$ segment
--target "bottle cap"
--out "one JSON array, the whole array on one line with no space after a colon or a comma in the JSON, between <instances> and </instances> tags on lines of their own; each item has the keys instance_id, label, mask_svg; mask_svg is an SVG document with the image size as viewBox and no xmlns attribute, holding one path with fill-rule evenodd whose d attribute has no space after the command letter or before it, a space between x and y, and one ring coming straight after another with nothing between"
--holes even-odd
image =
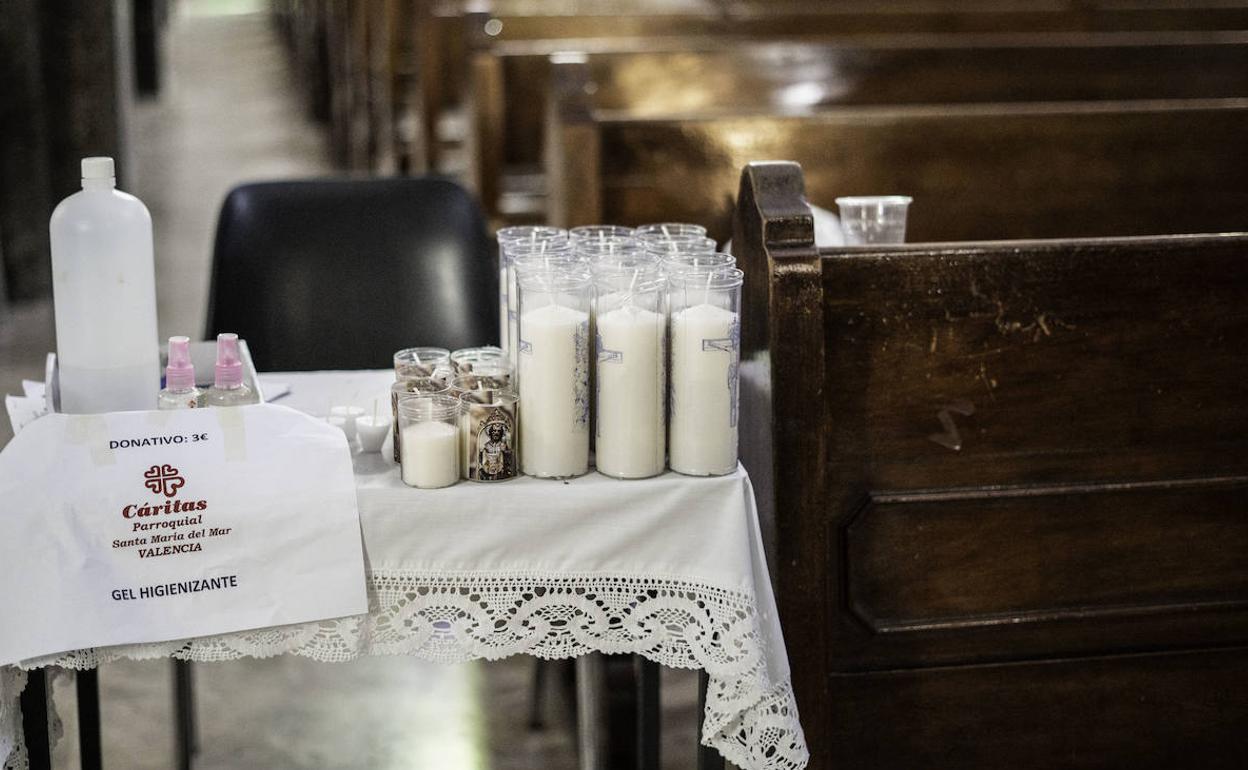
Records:
<instances>
[{"instance_id":1,"label":"bottle cap","mask_svg":"<svg viewBox=\"0 0 1248 770\"><path fill-rule=\"evenodd\" d=\"M115 170L113 158L104 156L84 157L81 162L81 174L83 180L94 179L111 179L115 178Z\"/></svg>"},{"instance_id":2,"label":"bottle cap","mask_svg":"<svg viewBox=\"0 0 1248 770\"><path fill-rule=\"evenodd\" d=\"M195 385L194 370L189 351L189 338L184 336L175 336L168 339L168 363L165 371L166 375L166 389L173 391L191 390Z\"/></svg>"},{"instance_id":3,"label":"bottle cap","mask_svg":"<svg viewBox=\"0 0 1248 770\"><path fill-rule=\"evenodd\" d=\"M242 365L238 350L238 335L231 333L220 333L217 338L217 357L215 367L215 386L219 389L231 389L239 387L243 384L243 376Z\"/></svg>"}]
</instances>

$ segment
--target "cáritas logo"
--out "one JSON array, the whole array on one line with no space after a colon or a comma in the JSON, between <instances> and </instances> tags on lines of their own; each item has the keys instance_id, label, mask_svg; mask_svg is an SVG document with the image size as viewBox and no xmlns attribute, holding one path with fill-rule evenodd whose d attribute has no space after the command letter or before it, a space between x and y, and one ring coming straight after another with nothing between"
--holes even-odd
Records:
<instances>
[{"instance_id":1,"label":"c\u00e1ritas logo","mask_svg":"<svg viewBox=\"0 0 1248 770\"><path fill-rule=\"evenodd\" d=\"M127 504L122 511L122 516L127 519L182 513L205 511L208 503L203 500L167 499L163 502ZM143 485L154 494L173 499L186 484L186 479L177 468L169 464L157 464L152 466L143 473Z\"/></svg>"},{"instance_id":2,"label":"c\u00e1ritas logo","mask_svg":"<svg viewBox=\"0 0 1248 770\"><path fill-rule=\"evenodd\" d=\"M168 464L151 466L144 474L144 485L154 493L163 495L168 498L173 498L186 482L185 478L180 474L178 469Z\"/></svg>"}]
</instances>

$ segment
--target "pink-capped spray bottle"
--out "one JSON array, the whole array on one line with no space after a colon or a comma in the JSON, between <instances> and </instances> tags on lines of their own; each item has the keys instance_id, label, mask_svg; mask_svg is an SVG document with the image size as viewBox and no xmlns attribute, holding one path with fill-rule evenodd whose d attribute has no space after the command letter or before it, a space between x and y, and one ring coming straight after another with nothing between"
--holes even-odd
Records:
<instances>
[{"instance_id":1,"label":"pink-capped spray bottle","mask_svg":"<svg viewBox=\"0 0 1248 770\"><path fill-rule=\"evenodd\" d=\"M214 385L208 389L206 396L206 405L218 407L254 404L259 402L258 394L243 382L243 369L238 347L238 335L231 333L222 333L217 336L217 354Z\"/></svg>"},{"instance_id":2,"label":"pink-capped spray bottle","mask_svg":"<svg viewBox=\"0 0 1248 770\"><path fill-rule=\"evenodd\" d=\"M202 406L204 391L196 386L194 371L189 349L189 338L182 336L175 336L168 339L168 361L165 371L165 386L158 395L158 410L172 410L196 408Z\"/></svg>"}]
</instances>

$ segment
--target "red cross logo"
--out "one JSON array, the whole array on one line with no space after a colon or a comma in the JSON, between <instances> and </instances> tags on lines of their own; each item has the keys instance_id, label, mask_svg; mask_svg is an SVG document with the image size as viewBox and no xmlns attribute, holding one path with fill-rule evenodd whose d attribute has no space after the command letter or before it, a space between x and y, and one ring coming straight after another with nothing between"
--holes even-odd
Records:
<instances>
[{"instance_id":1,"label":"red cross logo","mask_svg":"<svg viewBox=\"0 0 1248 770\"><path fill-rule=\"evenodd\" d=\"M185 485L185 478L179 474L178 469L168 464L154 465L144 473L145 480L144 485L153 492L168 497L174 497L179 489Z\"/></svg>"}]
</instances>

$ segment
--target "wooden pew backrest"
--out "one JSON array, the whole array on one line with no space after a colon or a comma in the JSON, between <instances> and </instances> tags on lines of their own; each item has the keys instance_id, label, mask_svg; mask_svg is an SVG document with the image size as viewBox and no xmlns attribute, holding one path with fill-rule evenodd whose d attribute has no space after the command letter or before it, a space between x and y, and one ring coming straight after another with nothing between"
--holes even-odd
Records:
<instances>
[{"instance_id":1,"label":"wooden pew backrest","mask_svg":"<svg viewBox=\"0 0 1248 770\"><path fill-rule=\"evenodd\" d=\"M746 276L742 347L742 457L776 526L773 570L798 699L816 767L913 767L943 756L942 766L981 768L1235 766L1245 755L1236 696L1248 682L1248 654L1198 651L1248 646L1248 346L1248 235L939 244L818 251L797 165L753 164L743 174L733 243Z\"/></svg>"},{"instance_id":2,"label":"wooden pew backrest","mask_svg":"<svg viewBox=\"0 0 1248 770\"><path fill-rule=\"evenodd\" d=\"M706 224L718 239L727 237L737 169L758 158L795 157L806 170L806 184L812 202L830 209L838 195L912 194L909 241L1138 235L1245 229L1248 210L1248 99L1123 102L873 108L851 108L807 116L714 116L648 120L566 107L552 113L547 157L551 221L562 226L604 222L692 221ZM563 150L560 137L571 132L581 137L575 154ZM557 196L559 189L577 190L576 196ZM555 78L552 87L576 88ZM580 180L570 188L560 178Z\"/></svg>"}]
</instances>

